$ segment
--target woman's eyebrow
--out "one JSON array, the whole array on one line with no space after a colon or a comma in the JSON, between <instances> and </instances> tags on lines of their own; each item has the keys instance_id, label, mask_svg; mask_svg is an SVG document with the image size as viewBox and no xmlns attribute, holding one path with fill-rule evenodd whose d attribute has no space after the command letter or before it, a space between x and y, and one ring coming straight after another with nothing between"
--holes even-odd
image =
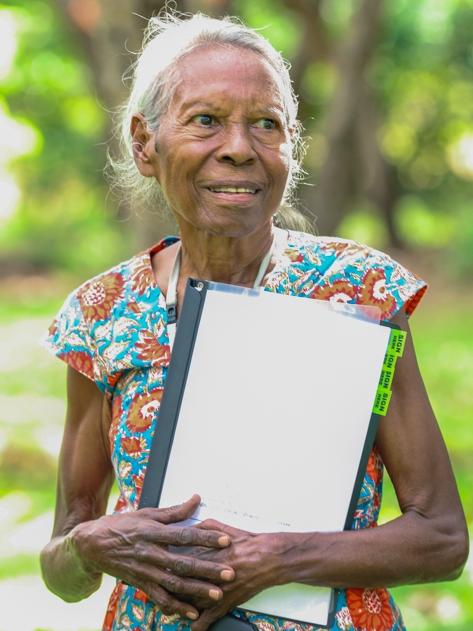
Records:
<instances>
[{"instance_id":1,"label":"woman's eyebrow","mask_svg":"<svg viewBox=\"0 0 473 631\"><path fill-rule=\"evenodd\" d=\"M215 101L205 101L197 99L183 103L179 109L181 114L185 114L190 111L197 110L202 112L209 111L215 114L220 115L225 114L228 110L228 108L221 105ZM284 105L277 103L272 103L271 105L255 104L251 109L253 110L250 116L259 116L263 117L269 114L277 116L284 116Z\"/></svg>"},{"instance_id":2,"label":"woman's eyebrow","mask_svg":"<svg viewBox=\"0 0 473 631\"><path fill-rule=\"evenodd\" d=\"M210 110L215 113L219 113L223 111L223 108L222 108L214 102L213 103L206 101L197 100L194 100L183 103L181 107L182 112L185 113L191 110L198 109L203 111Z\"/></svg>"},{"instance_id":3,"label":"woman's eyebrow","mask_svg":"<svg viewBox=\"0 0 473 631\"><path fill-rule=\"evenodd\" d=\"M284 116L285 111L283 106L281 105L272 104L272 105L261 107L255 107L255 115L265 116L268 114L281 117Z\"/></svg>"}]
</instances>

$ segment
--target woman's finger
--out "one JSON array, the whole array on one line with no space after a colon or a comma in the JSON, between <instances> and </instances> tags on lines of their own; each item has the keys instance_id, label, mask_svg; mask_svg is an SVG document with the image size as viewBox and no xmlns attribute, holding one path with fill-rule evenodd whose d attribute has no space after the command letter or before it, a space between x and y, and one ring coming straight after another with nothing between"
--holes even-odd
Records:
<instances>
[{"instance_id":1,"label":"woman's finger","mask_svg":"<svg viewBox=\"0 0 473 631\"><path fill-rule=\"evenodd\" d=\"M192 620L196 620L199 616L199 612L192 604L183 602L167 592L164 588L153 582L144 582L139 585L135 585L141 590L154 602L165 615L172 615L177 613L183 617L186 617Z\"/></svg>"},{"instance_id":2,"label":"woman's finger","mask_svg":"<svg viewBox=\"0 0 473 631\"><path fill-rule=\"evenodd\" d=\"M223 592L218 586L193 579L177 576L168 571L151 566L141 566L138 571L131 571L126 582L142 590L157 604L161 607L163 605L167 608L169 613L179 613L195 619L188 615L192 609L193 614L197 613L196 604L201 610L210 607L223 598Z\"/></svg>"},{"instance_id":3,"label":"woman's finger","mask_svg":"<svg viewBox=\"0 0 473 631\"><path fill-rule=\"evenodd\" d=\"M221 532L210 530L200 529L193 526L170 526L163 528L156 525L156 528L151 528L143 532L142 537L147 541L160 544L179 546L200 546L216 548L223 548L228 546L231 542L229 535Z\"/></svg>"},{"instance_id":4,"label":"woman's finger","mask_svg":"<svg viewBox=\"0 0 473 631\"><path fill-rule=\"evenodd\" d=\"M179 576L195 577L206 578L217 582L224 581L232 581L235 577L235 572L230 566L215 563L188 556L169 554L165 565L174 573Z\"/></svg>"},{"instance_id":5,"label":"woman's finger","mask_svg":"<svg viewBox=\"0 0 473 631\"><path fill-rule=\"evenodd\" d=\"M213 519L207 519L195 525L195 527L199 529L212 530L216 530L220 532L228 534L231 537L240 534L244 534L247 532L224 523L218 521Z\"/></svg>"},{"instance_id":6,"label":"woman's finger","mask_svg":"<svg viewBox=\"0 0 473 631\"><path fill-rule=\"evenodd\" d=\"M184 598L188 596L192 599L197 599L204 602L208 606L212 605L221 600L223 596L223 592L218 586L185 577L181 577L169 572L158 570L156 572L160 586L164 588L168 593L182 595Z\"/></svg>"},{"instance_id":7,"label":"woman's finger","mask_svg":"<svg viewBox=\"0 0 473 631\"><path fill-rule=\"evenodd\" d=\"M182 503L174 506L162 508L144 508L137 511L137 515L143 515L149 518L164 524L168 524L185 520L191 516L198 509L201 497L195 493L190 499Z\"/></svg>"},{"instance_id":8,"label":"woman's finger","mask_svg":"<svg viewBox=\"0 0 473 631\"><path fill-rule=\"evenodd\" d=\"M170 552L166 547L159 545L153 545L151 541L141 540L135 544L133 554L132 560L128 562L128 569L138 573L141 566L148 566L168 570L179 576L207 579L218 583L222 581L231 581L235 576L234 570L228 565L221 563L217 563L189 555ZM177 546L175 550L181 550Z\"/></svg>"}]
</instances>

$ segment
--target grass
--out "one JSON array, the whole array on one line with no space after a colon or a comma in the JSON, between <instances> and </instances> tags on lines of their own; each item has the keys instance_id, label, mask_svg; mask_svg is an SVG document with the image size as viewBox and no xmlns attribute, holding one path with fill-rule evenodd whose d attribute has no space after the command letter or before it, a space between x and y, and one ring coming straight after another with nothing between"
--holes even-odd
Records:
<instances>
[{"instance_id":1,"label":"grass","mask_svg":"<svg viewBox=\"0 0 473 631\"><path fill-rule=\"evenodd\" d=\"M54 498L56 462L63 427L65 374L62 363L50 357L37 343L72 283L66 279L50 281L36 277L29 284L8 282L0 286L0 567L0 591L15 579L20 587L39 575L37 553L49 536ZM471 421L473 414L473 337L471 331L471 317L473 302L463 299L459 293L442 302L434 294L411 320L419 362L435 411L448 446L471 531L473 524L473 435ZM473 564L458 581L420 586L407 586L393 590L403 612L408 628L418 631L465 631L473 628ZM394 492L387 479L381 519L387 520L398 514ZM30 626L23 631L45 629L60 631L67 628L56 622L56 626ZM19 626L8 626L8 603L0 631L8 631ZM84 621L80 628L89 628Z\"/></svg>"}]
</instances>

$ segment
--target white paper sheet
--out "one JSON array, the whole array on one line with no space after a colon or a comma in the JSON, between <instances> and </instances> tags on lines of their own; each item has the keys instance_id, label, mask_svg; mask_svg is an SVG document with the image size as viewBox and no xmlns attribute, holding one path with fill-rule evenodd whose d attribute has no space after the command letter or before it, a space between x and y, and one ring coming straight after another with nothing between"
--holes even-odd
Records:
<instances>
[{"instance_id":1,"label":"white paper sheet","mask_svg":"<svg viewBox=\"0 0 473 631\"><path fill-rule=\"evenodd\" d=\"M334 313L323 303L309 299L284 296L262 291L259 297L208 290L192 358L160 501L161 506L175 505L196 492L202 496L202 503L194 518L200 520L211 518L254 532L279 532L339 531L343 529L370 418L390 330L386 327ZM247 603L248 609L324 625L329 610L331 589L292 584L267 590Z\"/></svg>"}]
</instances>

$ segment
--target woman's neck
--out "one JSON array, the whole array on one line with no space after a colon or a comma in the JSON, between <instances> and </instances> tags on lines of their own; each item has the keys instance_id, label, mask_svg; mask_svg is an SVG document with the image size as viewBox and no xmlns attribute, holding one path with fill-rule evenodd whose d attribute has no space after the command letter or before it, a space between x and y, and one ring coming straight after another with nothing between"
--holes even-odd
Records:
<instances>
[{"instance_id":1,"label":"woman's neck","mask_svg":"<svg viewBox=\"0 0 473 631\"><path fill-rule=\"evenodd\" d=\"M181 275L185 277L191 277L233 284L252 286L257 275L261 262L271 246L273 238L272 224L268 223L253 234L238 238L215 235L185 225L180 227L182 253L181 266Z\"/></svg>"}]
</instances>

